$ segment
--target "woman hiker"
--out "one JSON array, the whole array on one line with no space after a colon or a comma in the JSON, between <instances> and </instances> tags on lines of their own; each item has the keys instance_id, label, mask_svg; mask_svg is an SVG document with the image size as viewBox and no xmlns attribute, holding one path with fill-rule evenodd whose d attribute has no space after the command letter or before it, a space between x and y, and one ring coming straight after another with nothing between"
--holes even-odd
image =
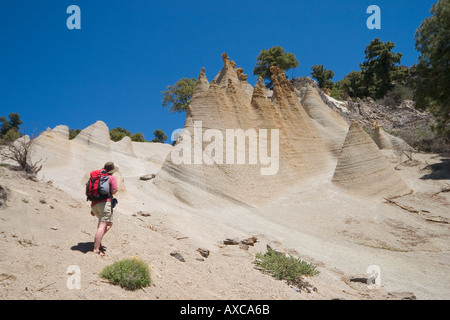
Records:
<instances>
[{"instance_id":1,"label":"woman hiker","mask_svg":"<svg viewBox=\"0 0 450 320\"><path fill-rule=\"evenodd\" d=\"M98 222L97 229L94 240L94 247L93 252L103 256L105 255L104 250L105 249L101 244L103 238L105 234L109 231L113 224L113 216L112 203L113 195L117 193L118 189L118 185L117 180L113 175L120 168L114 166L114 162L106 162L103 169L106 171L109 176L109 188L111 196L105 199L99 200L93 200L91 204L91 215L98 217Z\"/></svg>"}]
</instances>

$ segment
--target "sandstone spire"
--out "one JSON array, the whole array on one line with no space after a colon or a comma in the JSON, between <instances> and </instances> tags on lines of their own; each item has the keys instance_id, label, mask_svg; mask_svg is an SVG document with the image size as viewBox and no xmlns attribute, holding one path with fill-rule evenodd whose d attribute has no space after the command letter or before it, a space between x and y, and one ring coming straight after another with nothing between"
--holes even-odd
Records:
<instances>
[{"instance_id":1,"label":"sandstone spire","mask_svg":"<svg viewBox=\"0 0 450 320\"><path fill-rule=\"evenodd\" d=\"M353 122L348 130L342 150L339 156L337 164L332 181L338 186L343 188L352 193L365 197L388 197L402 195L412 191L395 171L388 162L375 143L366 132L362 129L358 123Z\"/></svg>"},{"instance_id":2,"label":"sandstone spire","mask_svg":"<svg viewBox=\"0 0 450 320\"><path fill-rule=\"evenodd\" d=\"M376 121L371 121L374 128L374 140L377 145L380 149L387 149L407 151L414 151L414 149L407 144L404 140L400 138L387 133Z\"/></svg>"},{"instance_id":3,"label":"sandstone spire","mask_svg":"<svg viewBox=\"0 0 450 320\"><path fill-rule=\"evenodd\" d=\"M198 133L203 134L209 129L218 130L223 138L227 138L227 130L240 130L245 133L254 133L258 135L265 130L266 136L257 136L262 145L255 147L247 135L243 145L234 145L234 152L244 152L246 160L245 164L227 163L224 154L222 163L205 164L204 162L196 164L184 163L174 164L172 156L168 157L162 169L156 178L155 183L168 189L177 181L177 197L193 198L189 193L189 188L198 188L207 193L253 205L262 203L280 195L292 186L302 182L304 180L328 172L332 173L334 162L319 133L313 122L303 108L292 86L281 69L274 69L274 90L279 90L275 97L269 99L262 79L259 79L254 89L239 78L235 63L229 60L228 54L222 54L224 67L211 82L207 91L203 89L206 83L198 82L202 89L195 90L198 94L191 99L190 111L187 115L184 131L191 136L196 132L195 124L201 121L202 127ZM269 166L259 161L250 164L250 154L256 154L257 161L265 152L269 155L277 150L277 171L274 175L262 175L261 172ZM197 137L185 151L193 155L196 150L207 150L211 141L202 140ZM276 142L276 148L270 146ZM194 201L185 199L186 203ZM200 79L204 78L201 71ZM271 136L276 131L277 135ZM222 141L225 145L228 141Z\"/></svg>"},{"instance_id":4,"label":"sandstone spire","mask_svg":"<svg viewBox=\"0 0 450 320\"><path fill-rule=\"evenodd\" d=\"M309 86L306 90L301 101L302 104L309 116L314 122L321 133L324 141L333 154L338 155L340 151L349 127L347 123L337 112L333 110L324 103L319 94L317 89L311 86Z\"/></svg>"}]
</instances>

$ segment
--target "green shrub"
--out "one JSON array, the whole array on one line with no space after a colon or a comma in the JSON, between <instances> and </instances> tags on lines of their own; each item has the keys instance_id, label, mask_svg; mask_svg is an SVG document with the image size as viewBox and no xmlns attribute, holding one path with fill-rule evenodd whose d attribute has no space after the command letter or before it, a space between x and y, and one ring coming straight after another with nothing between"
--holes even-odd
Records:
<instances>
[{"instance_id":1,"label":"green shrub","mask_svg":"<svg viewBox=\"0 0 450 320\"><path fill-rule=\"evenodd\" d=\"M343 90L338 89L335 85L331 90L330 92L330 96L335 99L341 101L343 100L343 96L344 96Z\"/></svg>"},{"instance_id":2,"label":"green shrub","mask_svg":"<svg viewBox=\"0 0 450 320\"><path fill-rule=\"evenodd\" d=\"M269 247L267 252L263 254L260 253L256 254L256 259L254 263L259 266L262 271L270 273L277 279L282 280L286 280L290 284L299 284L303 283L302 278L303 275L312 276L319 274L319 272L314 265L295 257L283 255L270 248Z\"/></svg>"},{"instance_id":3,"label":"green shrub","mask_svg":"<svg viewBox=\"0 0 450 320\"><path fill-rule=\"evenodd\" d=\"M142 288L147 286L151 284L150 271L149 272L150 267L145 263L137 258L131 259L125 259L115 262L111 265L105 267L100 273L100 277L109 280L110 284L119 285L128 290L134 290Z\"/></svg>"},{"instance_id":4,"label":"green shrub","mask_svg":"<svg viewBox=\"0 0 450 320\"><path fill-rule=\"evenodd\" d=\"M71 140L75 138L81 131L81 129L70 129L69 132L69 140Z\"/></svg>"}]
</instances>

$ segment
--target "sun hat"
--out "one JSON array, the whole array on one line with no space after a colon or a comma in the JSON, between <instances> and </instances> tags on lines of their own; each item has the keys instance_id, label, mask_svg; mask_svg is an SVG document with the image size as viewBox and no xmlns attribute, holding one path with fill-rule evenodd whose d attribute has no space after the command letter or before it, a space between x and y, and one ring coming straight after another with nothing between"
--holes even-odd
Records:
<instances>
[{"instance_id":1,"label":"sun hat","mask_svg":"<svg viewBox=\"0 0 450 320\"><path fill-rule=\"evenodd\" d=\"M119 168L115 166L113 162L107 162L106 164L105 162L104 169L110 174L112 174L118 171L119 169Z\"/></svg>"}]
</instances>

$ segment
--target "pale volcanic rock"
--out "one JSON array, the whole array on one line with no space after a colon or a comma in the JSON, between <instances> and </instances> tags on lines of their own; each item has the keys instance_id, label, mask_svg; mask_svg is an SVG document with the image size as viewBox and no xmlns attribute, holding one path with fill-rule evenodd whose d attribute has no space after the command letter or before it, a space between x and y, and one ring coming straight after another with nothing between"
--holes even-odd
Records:
<instances>
[{"instance_id":1,"label":"pale volcanic rock","mask_svg":"<svg viewBox=\"0 0 450 320\"><path fill-rule=\"evenodd\" d=\"M340 151L349 127L346 121L335 111L325 104L319 94L318 89L308 85L303 95L301 102L309 116L313 119L322 135L330 151L337 155Z\"/></svg>"},{"instance_id":2,"label":"pale volcanic rock","mask_svg":"<svg viewBox=\"0 0 450 320\"><path fill-rule=\"evenodd\" d=\"M122 139L116 142L111 144L111 148L116 151L121 152L128 155L134 155L134 152L131 138L128 136L124 136Z\"/></svg>"},{"instance_id":3,"label":"pale volcanic rock","mask_svg":"<svg viewBox=\"0 0 450 320\"><path fill-rule=\"evenodd\" d=\"M155 184L172 192L177 197L188 203L208 202L209 197L195 195L194 190L200 189L204 192L217 195L221 198L248 204L255 205L278 196L291 186L316 175L327 174L331 175L335 162L315 125L300 103L296 91L281 69L272 67L274 91L270 99L268 93L260 78L249 96L248 84L242 76L243 70L236 68L236 64L223 54L224 67L209 84L203 68L200 73L186 117L184 133L189 136L184 139L191 144L185 151L194 157L196 150L206 150L211 142L198 139L209 129L217 130L223 138L227 137L226 129L249 131L256 133L263 143L255 146L246 139L244 144L235 146L235 154L246 154L246 162L242 164L226 162L227 145L228 141L223 141L224 152L221 163L210 159L175 164L171 155L168 156L161 170L155 179ZM249 155L269 151L270 157L271 145L278 142L278 167L273 174L265 175L261 172L269 166L260 163L250 163ZM279 140L272 136L275 129L279 133ZM201 121L201 131L195 132L196 126ZM178 142L172 152L180 153L177 147L182 142ZM260 134L260 129L266 129L266 136Z\"/></svg>"},{"instance_id":4,"label":"pale volcanic rock","mask_svg":"<svg viewBox=\"0 0 450 320\"><path fill-rule=\"evenodd\" d=\"M98 121L83 130L73 139L69 141L69 130L67 126L60 125L51 130L44 131L36 138L32 156L34 161L41 160L44 169L38 173L38 178L45 181L51 181L53 185L78 197L84 198L84 186L91 171L102 168L106 162L113 161L119 170L115 175L119 183L119 190L124 198L128 198L126 183L127 179L136 179L145 174L155 174L160 168L168 152L172 149L171 145L159 143L145 142L134 142L127 136L117 142L111 141L109 133L109 129L103 121Z\"/></svg>"},{"instance_id":5,"label":"pale volcanic rock","mask_svg":"<svg viewBox=\"0 0 450 320\"><path fill-rule=\"evenodd\" d=\"M412 147L411 147L402 139L398 137L392 135L388 133L375 121L372 122L374 129L374 140L377 145L380 149L402 150L405 151L414 151Z\"/></svg>"},{"instance_id":6,"label":"pale volcanic rock","mask_svg":"<svg viewBox=\"0 0 450 320\"><path fill-rule=\"evenodd\" d=\"M57 125L52 131L53 133L61 135L64 139L69 139L69 127L65 125Z\"/></svg>"},{"instance_id":7,"label":"pale volcanic rock","mask_svg":"<svg viewBox=\"0 0 450 320\"><path fill-rule=\"evenodd\" d=\"M356 195L363 197L375 197L379 198L397 196L406 194L412 191L388 162L381 151L367 133L362 129L358 123L353 122L350 127L345 140L332 180L334 184L343 188Z\"/></svg>"}]
</instances>

